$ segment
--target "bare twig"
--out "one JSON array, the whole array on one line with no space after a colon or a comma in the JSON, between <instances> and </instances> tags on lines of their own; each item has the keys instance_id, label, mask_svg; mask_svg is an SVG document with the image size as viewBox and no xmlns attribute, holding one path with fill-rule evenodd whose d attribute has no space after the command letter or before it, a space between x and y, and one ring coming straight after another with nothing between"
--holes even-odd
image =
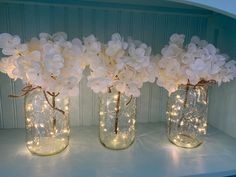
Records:
<instances>
[{"instance_id":1,"label":"bare twig","mask_svg":"<svg viewBox=\"0 0 236 177\"><path fill-rule=\"evenodd\" d=\"M14 98L18 98L26 95L30 92L36 89L40 88L42 88L38 86L34 87L32 85L28 85L23 88L22 89L21 91L23 92L19 95L9 95L8 97Z\"/></svg>"},{"instance_id":2,"label":"bare twig","mask_svg":"<svg viewBox=\"0 0 236 177\"><path fill-rule=\"evenodd\" d=\"M120 109L120 100L121 92L118 91L118 95L116 103L115 114L116 114L115 121L115 126L114 133L117 134L118 132L118 116Z\"/></svg>"},{"instance_id":3,"label":"bare twig","mask_svg":"<svg viewBox=\"0 0 236 177\"><path fill-rule=\"evenodd\" d=\"M43 91L44 95L45 98L47 102L51 108L60 112L64 115L65 115L65 112L62 110L56 107L55 105L51 104L48 98L46 91ZM54 94L50 93L49 96L50 94L50 96ZM52 98L54 97L53 95ZM59 95L58 93L57 95Z\"/></svg>"},{"instance_id":4,"label":"bare twig","mask_svg":"<svg viewBox=\"0 0 236 177\"><path fill-rule=\"evenodd\" d=\"M187 99L190 85L189 83L189 79L188 82L185 88L186 88L185 91L185 95L183 108L182 115L179 121L178 127L180 127L180 125L184 118L184 113L187 106L187 102L188 100Z\"/></svg>"},{"instance_id":5,"label":"bare twig","mask_svg":"<svg viewBox=\"0 0 236 177\"><path fill-rule=\"evenodd\" d=\"M191 84L189 80L188 79L188 83L186 85L185 96L184 103L183 107L185 111L185 108L186 110L188 98L186 97L188 97L189 87L192 86L193 86L193 89L197 89L195 88L199 86L205 87L203 86L209 85L216 84L216 81L215 80L211 80L207 81L203 80L199 81L197 84L193 85ZM181 119L179 121L178 127L180 127L180 125L184 118L184 110L182 113ZM209 100L207 100L208 98L208 90L207 93L206 98L206 102Z\"/></svg>"},{"instance_id":6,"label":"bare twig","mask_svg":"<svg viewBox=\"0 0 236 177\"><path fill-rule=\"evenodd\" d=\"M127 107L129 104L132 100L133 97L132 94L129 100L126 104Z\"/></svg>"}]
</instances>

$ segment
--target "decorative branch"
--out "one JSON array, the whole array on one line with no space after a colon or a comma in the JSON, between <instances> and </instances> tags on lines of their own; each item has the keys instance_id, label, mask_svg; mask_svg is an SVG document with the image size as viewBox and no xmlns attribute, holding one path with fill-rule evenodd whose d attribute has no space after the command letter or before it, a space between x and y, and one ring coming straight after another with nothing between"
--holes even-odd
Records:
<instances>
[{"instance_id":1,"label":"decorative branch","mask_svg":"<svg viewBox=\"0 0 236 177\"><path fill-rule=\"evenodd\" d=\"M22 88L21 92L23 92L19 95L8 95L8 97L14 98L18 98L26 95L30 92L36 89L41 88L40 86L33 87L32 85L27 85L23 88Z\"/></svg>"},{"instance_id":2,"label":"decorative branch","mask_svg":"<svg viewBox=\"0 0 236 177\"><path fill-rule=\"evenodd\" d=\"M115 121L115 126L114 133L117 134L118 132L118 116L120 109L120 100L121 92L118 91L118 95L116 103L115 114L116 114Z\"/></svg>"},{"instance_id":3,"label":"decorative branch","mask_svg":"<svg viewBox=\"0 0 236 177\"><path fill-rule=\"evenodd\" d=\"M49 95L52 95L52 99L53 113L53 124L52 122L53 126L52 124L53 128L53 131L55 134L56 130L56 118L55 114L56 102L55 101L56 95L53 91L52 94Z\"/></svg>"},{"instance_id":4,"label":"decorative branch","mask_svg":"<svg viewBox=\"0 0 236 177\"><path fill-rule=\"evenodd\" d=\"M47 102L51 108L60 112L64 115L65 115L65 112L62 110L56 107L54 103L52 105L50 102L48 98L47 93L51 96L53 97L51 98L55 98L56 97L54 94L54 97L52 93L49 94L48 92L44 91L43 90L44 96ZM57 96L60 94L56 94Z\"/></svg>"},{"instance_id":5,"label":"decorative branch","mask_svg":"<svg viewBox=\"0 0 236 177\"><path fill-rule=\"evenodd\" d=\"M185 95L183 109L185 110L187 106L187 101L189 100L187 100L189 89L190 85L191 86L189 81L188 79L188 84L187 82L185 89L186 87L185 91ZM178 127L179 129L180 125L184 118L184 111L182 111L182 115L179 121Z\"/></svg>"},{"instance_id":6,"label":"decorative branch","mask_svg":"<svg viewBox=\"0 0 236 177\"><path fill-rule=\"evenodd\" d=\"M111 86L109 87L108 88L108 93L109 93L113 92L111 90L112 86Z\"/></svg>"},{"instance_id":7,"label":"decorative branch","mask_svg":"<svg viewBox=\"0 0 236 177\"><path fill-rule=\"evenodd\" d=\"M133 97L132 94L129 100L126 104L127 107L129 104L132 100Z\"/></svg>"},{"instance_id":8,"label":"decorative branch","mask_svg":"<svg viewBox=\"0 0 236 177\"><path fill-rule=\"evenodd\" d=\"M207 81L203 80L199 81L198 83L194 85L190 84L190 82L188 79L188 83L186 85L185 97L184 102L183 108L186 109L187 105L187 100L188 102L187 96L188 98L189 87L192 86L193 86L193 89L196 89L197 86L203 86L216 84L216 81L215 80L211 80ZM180 127L180 125L184 118L184 112L182 112L182 115L180 120L179 121L178 127ZM206 97L206 102L209 100L207 100L208 98L208 91Z\"/></svg>"}]
</instances>

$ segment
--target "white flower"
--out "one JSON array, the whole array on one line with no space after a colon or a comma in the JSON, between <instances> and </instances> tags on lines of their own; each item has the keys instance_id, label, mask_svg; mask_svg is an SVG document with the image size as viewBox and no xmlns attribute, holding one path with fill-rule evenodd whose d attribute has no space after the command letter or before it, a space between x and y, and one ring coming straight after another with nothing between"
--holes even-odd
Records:
<instances>
[{"instance_id":1,"label":"white flower","mask_svg":"<svg viewBox=\"0 0 236 177\"><path fill-rule=\"evenodd\" d=\"M14 48L18 45L19 45L21 40L20 40L19 36L13 36L7 33L3 33L1 34L0 35L0 48Z\"/></svg>"},{"instance_id":2,"label":"white flower","mask_svg":"<svg viewBox=\"0 0 236 177\"><path fill-rule=\"evenodd\" d=\"M222 78L223 82L229 82L231 79L232 81L235 76L236 78L236 61L232 60L228 62L227 62L224 67L224 75L222 75Z\"/></svg>"},{"instance_id":3,"label":"white flower","mask_svg":"<svg viewBox=\"0 0 236 177\"><path fill-rule=\"evenodd\" d=\"M109 79L104 77L98 77L94 78L88 78L88 84L87 82L88 87L89 87L96 93L100 93L98 92L105 93L108 91L108 87L110 87L112 83L112 80Z\"/></svg>"},{"instance_id":4,"label":"white flower","mask_svg":"<svg viewBox=\"0 0 236 177\"><path fill-rule=\"evenodd\" d=\"M155 78L155 74L151 72L155 70L150 65L151 48L145 44L139 41L133 40L130 38L126 41L117 33L112 35L110 42L109 40L107 44L101 44L94 36L90 36L84 39L85 49L86 47L85 57L92 73L88 77L88 86L96 93L100 92L105 93L111 88L115 89L128 96L138 97L140 93L139 89L142 87L143 83L149 81L154 82Z\"/></svg>"},{"instance_id":5,"label":"white flower","mask_svg":"<svg viewBox=\"0 0 236 177\"><path fill-rule=\"evenodd\" d=\"M225 55L219 53L219 49L215 48L214 44L209 44L207 41L203 40L196 36L193 36L190 43L186 45L186 47L183 46L184 40L184 36L182 35L175 34L170 37L169 45L165 46L161 51L162 55L157 64L156 71L157 83L158 85L167 89L169 93L173 92L177 90L179 85L183 84L187 84L189 82L194 85L199 83L201 80L208 81L214 80L220 84L223 82L227 82L233 79L236 75L235 61L228 64L225 61L229 58Z\"/></svg>"},{"instance_id":6,"label":"white flower","mask_svg":"<svg viewBox=\"0 0 236 177\"><path fill-rule=\"evenodd\" d=\"M41 55L39 51L32 51L32 52L27 54L27 55L19 57L17 59L15 63L15 69L13 71L14 74L19 78L23 80L27 80L27 75L26 77L28 70L32 68L35 62L36 62L40 63L40 59Z\"/></svg>"},{"instance_id":7,"label":"white flower","mask_svg":"<svg viewBox=\"0 0 236 177\"><path fill-rule=\"evenodd\" d=\"M139 97L140 95L140 91L136 84L131 83L129 84L128 84L126 88L125 93L127 96L131 96L131 95L135 97Z\"/></svg>"},{"instance_id":8,"label":"white flower","mask_svg":"<svg viewBox=\"0 0 236 177\"><path fill-rule=\"evenodd\" d=\"M190 64L190 68L194 71L200 72L204 70L206 67L206 63L200 59L196 59L193 63Z\"/></svg>"},{"instance_id":9,"label":"white flower","mask_svg":"<svg viewBox=\"0 0 236 177\"><path fill-rule=\"evenodd\" d=\"M122 69L123 68L125 64L130 66L134 68L135 70L139 70L140 69L148 66L150 61L151 48L146 45L147 44L142 43L139 41L135 41L130 39L129 42L129 44L127 50L129 51L127 51L129 55L123 56L120 60L116 61L118 62L117 67L118 69Z\"/></svg>"},{"instance_id":10,"label":"white flower","mask_svg":"<svg viewBox=\"0 0 236 177\"><path fill-rule=\"evenodd\" d=\"M84 44L86 48L89 52L98 53L101 51L101 43L98 41L97 40L94 35L91 35L85 38L84 39Z\"/></svg>"},{"instance_id":11,"label":"white flower","mask_svg":"<svg viewBox=\"0 0 236 177\"><path fill-rule=\"evenodd\" d=\"M14 56L13 56L6 58L7 57L3 57L0 61L0 71L7 74L11 79L15 79L15 81L18 77L14 74L13 75L13 71L14 71L16 67L15 68L15 63L17 58Z\"/></svg>"},{"instance_id":12,"label":"white flower","mask_svg":"<svg viewBox=\"0 0 236 177\"><path fill-rule=\"evenodd\" d=\"M195 58L193 54L189 53L183 53L182 57L181 58L181 62L184 64L188 65L194 62L195 60Z\"/></svg>"},{"instance_id":13,"label":"white flower","mask_svg":"<svg viewBox=\"0 0 236 177\"><path fill-rule=\"evenodd\" d=\"M182 54L183 51L184 50L175 44L170 44L169 46L165 46L161 51L161 54L165 57L169 58L178 57Z\"/></svg>"},{"instance_id":14,"label":"white flower","mask_svg":"<svg viewBox=\"0 0 236 177\"><path fill-rule=\"evenodd\" d=\"M46 33L40 33L39 36L40 39L45 39L47 41L52 39L50 38L52 38L50 34Z\"/></svg>"},{"instance_id":15,"label":"white flower","mask_svg":"<svg viewBox=\"0 0 236 177\"><path fill-rule=\"evenodd\" d=\"M120 34L116 33L112 35L112 40L108 42L108 47L106 49L105 53L109 56L116 56L114 57L119 58L123 56L124 54L124 50L127 49L128 45L121 37Z\"/></svg>"},{"instance_id":16,"label":"white flower","mask_svg":"<svg viewBox=\"0 0 236 177\"><path fill-rule=\"evenodd\" d=\"M17 45L13 48L3 48L2 53L5 55L20 55L26 52L24 51L27 51L27 45L23 44L18 44L20 45Z\"/></svg>"},{"instance_id":17,"label":"white flower","mask_svg":"<svg viewBox=\"0 0 236 177\"><path fill-rule=\"evenodd\" d=\"M56 77L60 75L60 71L62 67L63 69L64 63L64 59L62 55L58 46L57 45L45 44L44 47L43 51L44 53L43 58L46 69L52 76Z\"/></svg>"},{"instance_id":18,"label":"white flower","mask_svg":"<svg viewBox=\"0 0 236 177\"><path fill-rule=\"evenodd\" d=\"M191 38L191 41L190 45L192 43L196 45L199 45L201 42L200 38L198 36L194 36Z\"/></svg>"},{"instance_id":19,"label":"white flower","mask_svg":"<svg viewBox=\"0 0 236 177\"><path fill-rule=\"evenodd\" d=\"M187 69L186 72L187 75L190 83L194 85L198 83L200 80L200 78L197 72L192 71L194 70Z\"/></svg>"},{"instance_id":20,"label":"white flower","mask_svg":"<svg viewBox=\"0 0 236 177\"><path fill-rule=\"evenodd\" d=\"M151 62L149 66L146 67L141 69L137 74L136 78L140 81L145 82L151 82L151 83L155 82L156 74L155 76L155 71L156 67L154 62Z\"/></svg>"},{"instance_id":21,"label":"white flower","mask_svg":"<svg viewBox=\"0 0 236 177\"><path fill-rule=\"evenodd\" d=\"M31 63L31 67L27 70L26 74L27 80L28 82L35 86L42 86L44 85L43 70L43 69L40 62L35 62L37 61Z\"/></svg>"},{"instance_id":22,"label":"white flower","mask_svg":"<svg viewBox=\"0 0 236 177\"><path fill-rule=\"evenodd\" d=\"M199 47L202 48L203 48L209 43L205 40L199 40L201 39L197 36L193 36L191 39L191 43L193 43Z\"/></svg>"},{"instance_id":23,"label":"white flower","mask_svg":"<svg viewBox=\"0 0 236 177\"><path fill-rule=\"evenodd\" d=\"M74 39L71 41L67 41L67 35L63 32L59 32L52 35L45 33L39 33L39 39L34 37L28 42L21 45L19 37L6 34L0 34L0 45L3 49L3 53L10 56L7 58L3 58L0 62L0 70L3 72L8 74L10 78L16 79L18 78L22 79L25 83L41 87L43 90L51 92L60 93L60 96L73 96L77 94L79 90L78 85L83 75L83 71L86 66L84 56L85 49L82 43L79 39Z\"/></svg>"},{"instance_id":24,"label":"white flower","mask_svg":"<svg viewBox=\"0 0 236 177\"><path fill-rule=\"evenodd\" d=\"M128 51L129 55L128 57L124 57L125 59L125 63L131 66L132 67L133 67L137 70L141 69L143 67L147 67L149 65L150 57L150 50L147 46L143 45L140 45L142 46L136 48L132 46L131 47L130 46Z\"/></svg>"},{"instance_id":25,"label":"white flower","mask_svg":"<svg viewBox=\"0 0 236 177\"><path fill-rule=\"evenodd\" d=\"M208 50L209 54L214 55L217 53L217 50L214 45L210 44L208 44L208 46L207 44L205 48Z\"/></svg>"},{"instance_id":26,"label":"white flower","mask_svg":"<svg viewBox=\"0 0 236 177\"><path fill-rule=\"evenodd\" d=\"M2 48L2 53L5 55L17 55L17 56L21 55L27 51L27 46L26 44L22 44L20 43L21 41L19 37L20 36L13 36L7 33L3 33L1 34L0 35L0 48Z\"/></svg>"},{"instance_id":27,"label":"white flower","mask_svg":"<svg viewBox=\"0 0 236 177\"><path fill-rule=\"evenodd\" d=\"M62 86L59 91L61 95L75 96L79 94L79 88L78 86L80 79L77 78L77 77L71 76L73 77L64 78L66 79L62 78L58 81L62 83L61 86Z\"/></svg>"},{"instance_id":28,"label":"white flower","mask_svg":"<svg viewBox=\"0 0 236 177\"><path fill-rule=\"evenodd\" d=\"M67 34L63 32L56 32L58 33L54 33L52 36L53 41L56 42L62 43L66 41L67 39Z\"/></svg>"},{"instance_id":29,"label":"white flower","mask_svg":"<svg viewBox=\"0 0 236 177\"><path fill-rule=\"evenodd\" d=\"M175 44L179 47L182 47L185 39L185 36L182 34L178 35L180 34L173 34L170 38L170 42L168 43L172 44L171 43Z\"/></svg>"}]
</instances>

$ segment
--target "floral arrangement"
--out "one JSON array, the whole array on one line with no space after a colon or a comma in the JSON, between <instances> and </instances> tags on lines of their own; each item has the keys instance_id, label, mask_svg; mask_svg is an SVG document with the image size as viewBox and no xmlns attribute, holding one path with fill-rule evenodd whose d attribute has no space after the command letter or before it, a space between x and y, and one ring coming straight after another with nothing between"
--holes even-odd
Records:
<instances>
[{"instance_id":1,"label":"floral arrangement","mask_svg":"<svg viewBox=\"0 0 236 177\"><path fill-rule=\"evenodd\" d=\"M190 43L184 46L185 36L181 34L173 34L170 38L169 44L164 47L161 51L161 55L157 56L159 60L156 66L156 70L157 82L158 85L167 89L169 93L176 91L179 85L184 84L184 85L188 84L195 85L202 83L217 82L219 85L223 82L227 82L233 79L236 75L236 61L232 60L230 61L226 61L229 59L227 55L221 54L219 50L213 45L204 40L200 40L200 38L196 36L192 36Z\"/></svg>"},{"instance_id":2,"label":"floral arrangement","mask_svg":"<svg viewBox=\"0 0 236 177\"><path fill-rule=\"evenodd\" d=\"M126 42L118 33L112 34L111 40L107 44L103 44L96 39L93 35L84 38L85 54L87 63L90 67L91 73L88 77L88 86L96 93L104 93L109 92L110 89L116 89L118 92L123 93L127 96L132 96L136 97L140 96L140 89L145 81L154 82L155 80L155 73L154 75L155 66L154 61L151 61L151 48L146 45L146 44L136 40L132 40L130 37Z\"/></svg>"},{"instance_id":3,"label":"floral arrangement","mask_svg":"<svg viewBox=\"0 0 236 177\"><path fill-rule=\"evenodd\" d=\"M212 44L195 36L191 40L189 44L184 45L185 39L185 35L173 34L170 38L169 44L164 47L161 51L161 55L151 56L151 48L146 44L136 40L129 38L125 41L123 37L117 33L113 34L110 41L106 44L99 42L93 34L84 38L82 43L78 37L68 42L67 35L63 32L59 32L52 35L45 33L40 33L38 38L33 38L28 42L22 44L19 36L6 33L0 34L0 48L2 48L2 52L5 56L0 60L0 71L5 73L11 78L15 80L20 79L27 85L22 90L24 95L36 88L40 88L46 92L51 93L56 93L62 96L73 96L78 94L79 90L78 84L82 78L85 67L88 65L91 71L88 77L88 86L96 93L105 93L113 89L128 96L132 96L136 97L140 96L140 89L144 82L155 82L155 77L157 77L157 84L167 89L170 93L175 91L182 84L190 84L195 85L202 82L216 82L220 85L223 82L227 82L236 77L236 63L234 60L228 61L228 56L222 53Z\"/></svg>"},{"instance_id":4,"label":"floral arrangement","mask_svg":"<svg viewBox=\"0 0 236 177\"><path fill-rule=\"evenodd\" d=\"M2 48L2 53L7 57L2 58L0 62L0 71L7 74L11 78L15 80L20 78L26 85L26 87L22 89L24 95L36 88L40 88L48 93L60 94L60 96L72 96L78 94L78 84L82 77L82 74L85 67L83 57L85 49L80 40L76 38L71 41L67 41L67 35L63 32L59 32L52 35L45 33L40 33L38 38L32 38L29 42L21 43L21 39L17 35L13 36L7 33L0 34L0 48Z\"/></svg>"}]
</instances>

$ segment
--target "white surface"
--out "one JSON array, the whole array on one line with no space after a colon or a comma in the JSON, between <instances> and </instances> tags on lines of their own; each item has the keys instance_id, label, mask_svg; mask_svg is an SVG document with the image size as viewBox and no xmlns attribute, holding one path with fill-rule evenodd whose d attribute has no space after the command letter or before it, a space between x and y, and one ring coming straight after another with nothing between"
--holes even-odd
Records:
<instances>
[{"instance_id":1,"label":"white surface","mask_svg":"<svg viewBox=\"0 0 236 177\"><path fill-rule=\"evenodd\" d=\"M203 145L195 149L187 149L179 148L169 143L165 135L165 125L161 123L157 124L139 124L137 130L137 135L136 140L132 146L128 149L119 151L109 150L105 148L99 143L98 136L98 128L95 126L72 128L71 140L68 148L63 152L55 156L41 157L30 154L25 147L24 140L24 129L10 129L0 130L0 176L7 177L81 177L133 177L154 177L158 176L162 177L187 176L195 175L200 176L224 176L236 174L236 140L224 134L213 128L210 128L206 141Z\"/></svg>"}]
</instances>

